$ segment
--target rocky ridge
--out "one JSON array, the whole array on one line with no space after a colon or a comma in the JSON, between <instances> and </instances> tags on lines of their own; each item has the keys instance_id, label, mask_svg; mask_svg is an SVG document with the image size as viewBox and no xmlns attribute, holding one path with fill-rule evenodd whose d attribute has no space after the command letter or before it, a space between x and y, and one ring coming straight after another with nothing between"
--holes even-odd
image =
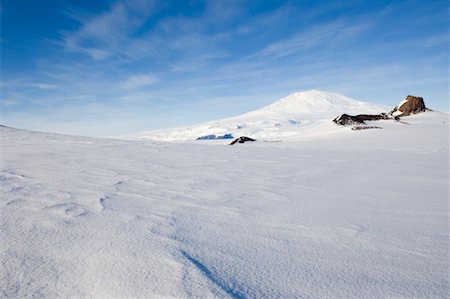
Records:
<instances>
[{"instance_id":1,"label":"rocky ridge","mask_svg":"<svg viewBox=\"0 0 450 299\"><path fill-rule=\"evenodd\" d=\"M412 114L416 114L421 112L430 111L430 109L426 108L425 103L422 97L418 97L410 95L408 95L403 101L392 110L388 113L383 112L378 114L362 114L351 116L353 115L345 114L340 115L333 119L333 123L334 122L339 125L366 125L366 121L373 121L385 119L392 119L398 121L400 120L400 117L408 116ZM372 128L371 126L366 128Z\"/></svg>"}]
</instances>

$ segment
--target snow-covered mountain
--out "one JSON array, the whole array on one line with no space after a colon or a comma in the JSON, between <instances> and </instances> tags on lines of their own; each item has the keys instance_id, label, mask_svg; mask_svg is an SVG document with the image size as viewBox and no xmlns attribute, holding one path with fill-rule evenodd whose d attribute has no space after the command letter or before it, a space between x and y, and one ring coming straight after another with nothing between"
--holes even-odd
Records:
<instances>
[{"instance_id":1,"label":"snow-covered mountain","mask_svg":"<svg viewBox=\"0 0 450 299\"><path fill-rule=\"evenodd\" d=\"M262 139L275 139L289 137L301 134L316 126L329 123L331 119L342 113L358 114L363 113L374 113L387 112L389 108L382 105L359 101L336 93L317 90L312 90L294 93L260 109L237 116L189 126L139 133L125 137L128 139L150 139L164 141L189 140L195 140L200 137L212 138L223 136L227 137L244 135Z\"/></svg>"}]
</instances>

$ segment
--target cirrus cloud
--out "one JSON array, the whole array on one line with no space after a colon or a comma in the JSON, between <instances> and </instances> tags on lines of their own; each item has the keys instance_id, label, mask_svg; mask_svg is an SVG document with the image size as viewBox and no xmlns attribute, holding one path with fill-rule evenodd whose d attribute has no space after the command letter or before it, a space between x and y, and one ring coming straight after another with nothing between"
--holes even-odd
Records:
<instances>
[{"instance_id":1,"label":"cirrus cloud","mask_svg":"<svg viewBox=\"0 0 450 299\"><path fill-rule=\"evenodd\" d=\"M158 81L157 77L151 74L141 74L139 75L133 75L128 78L120 83L120 85L123 89L130 90L139 89L143 87L151 85Z\"/></svg>"}]
</instances>

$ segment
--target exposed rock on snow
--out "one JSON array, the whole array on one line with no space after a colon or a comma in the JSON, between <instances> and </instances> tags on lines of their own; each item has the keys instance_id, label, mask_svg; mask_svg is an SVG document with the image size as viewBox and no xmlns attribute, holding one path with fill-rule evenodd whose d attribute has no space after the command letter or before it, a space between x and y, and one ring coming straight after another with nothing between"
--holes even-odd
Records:
<instances>
[{"instance_id":1,"label":"exposed rock on snow","mask_svg":"<svg viewBox=\"0 0 450 299\"><path fill-rule=\"evenodd\" d=\"M404 100L390 112L391 115L400 117L418 113L428 110L425 105L423 98L410 95L408 95L405 100Z\"/></svg>"},{"instance_id":2,"label":"exposed rock on snow","mask_svg":"<svg viewBox=\"0 0 450 299\"><path fill-rule=\"evenodd\" d=\"M367 124L364 122L366 121L372 121L384 119L390 119L390 118L386 113L382 113L380 114L372 115L362 114L354 116L352 116L347 114L343 114L339 116L332 120L337 124L342 125Z\"/></svg>"},{"instance_id":3,"label":"exposed rock on snow","mask_svg":"<svg viewBox=\"0 0 450 299\"><path fill-rule=\"evenodd\" d=\"M418 113L430 110L425 107L424 101L422 97L417 97L409 95L404 100L389 113L390 114L383 113L371 115L365 114L361 114L354 116L346 114L342 114L334 119L332 121L339 125L366 125L366 121L374 121L386 119L394 119L398 121L400 120L400 117ZM362 126L354 127L353 126L352 130L357 130L375 128L379 128L381 127L372 126L368 127Z\"/></svg>"},{"instance_id":4,"label":"exposed rock on snow","mask_svg":"<svg viewBox=\"0 0 450 299\"><path fill-rule=\"evenodd\" d=\"M231 142L230 145L235 145L233 144L238 143L253 142L257 140L244 136L242 136L238 138Z\"/></svg>"}]
</instances>

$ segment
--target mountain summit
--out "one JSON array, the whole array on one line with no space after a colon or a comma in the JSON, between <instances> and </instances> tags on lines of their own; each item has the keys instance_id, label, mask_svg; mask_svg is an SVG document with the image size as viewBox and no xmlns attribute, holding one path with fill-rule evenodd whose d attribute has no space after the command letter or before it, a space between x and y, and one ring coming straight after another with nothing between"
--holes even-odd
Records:
<instances>
[{"instance_id":1,"label":"mountain summit","mask_svg":"<svg viewBox=\"0 0 450 299\"><path fill-rule=\"evenodd\" d=\"M299 92L291 94L255 111L247 113L241 116L266 115L280 116L285 115L292 115L301 118L305 118L305 117L317 119L322 118L329 118L343 111L359 113L370 113L386 109L386 107L366 102L358 101L349 97L336 93L317 90L312 90Z\"/></svg>"},{"instance_id":2,"label":"mountain summit","mask_svg":"<svg viewBox=\"0 0 450 299\"><path fill-rule=\"evenodd\" d=\"M212 121L196 125L140 133L126 137L134 139L151 139L165 141L232 138L244 135L256 138L270 139L287 137L299 134L303 129L329 122L337 115L344 113L379 113L383 111L388 111L388 108L382 105L359 101L337 93L315 90L310 90L291 94L257 110L246 113L239 116Z\"/></svg>"}]
</instances>

